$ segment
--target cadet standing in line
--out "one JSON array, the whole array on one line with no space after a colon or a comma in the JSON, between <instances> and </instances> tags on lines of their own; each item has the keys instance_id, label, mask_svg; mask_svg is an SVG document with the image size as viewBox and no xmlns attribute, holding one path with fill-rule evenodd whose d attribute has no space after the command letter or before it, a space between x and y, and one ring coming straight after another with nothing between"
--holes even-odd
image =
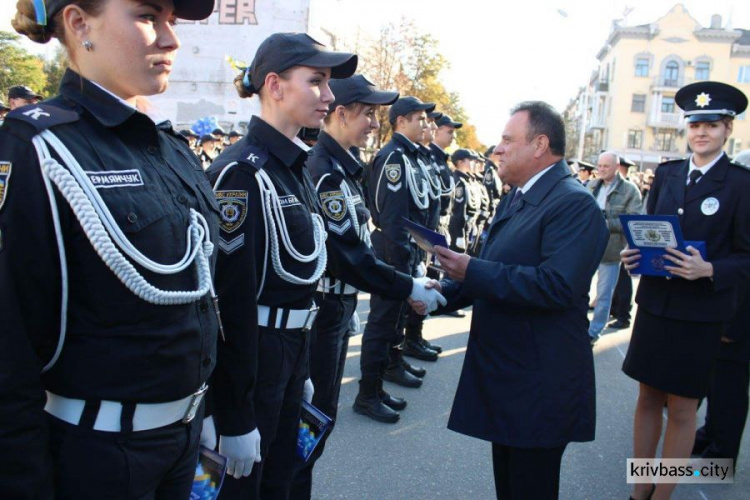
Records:
<instances>
[{"instance_id":1,"label":"cadet standing in line","mask_svg":"<svg viewBox=\"0 0 750 500\"><path fill-rule=\"evenodd\" d=\"M216 285L222 296L226 338L219 342L217 364L213 377L214 424L219 437L219 452L228 458L228 475L222 488L221 498L288 498L293 477L301 401L313 399L313 387L308 374L308 335L317 311L313 296L327 263L325 222L319 213L314 185L305 165L308 153L296 136L302 127L320 127L333 99L328 79L352 76L358 63L356 55L329 51L306 34L275 33L261 43L250 66L234 80L241 98L259 95L261 114L251 118L246 136L225 151L208 170L221 211L221 222Z\"/></svg>"},{"instance_id":2,"label":"cadet standing in line","mask_svg":"<svg viewBox=\"0 0 750 500\"><path fill-rule=\"evenodd\" d=\"M227 135L228 139L229 146L234 144L244 136L238 132L239 131L233 130L229 132L228 137Z\"/></svg>"},{"instance_id":3,"label":"cadet standing in line","mask_svg":"<svg viewBox=\"0 0 750 500\"><path fill-rule=\"evenodd\" d=\"M10 87L8 94L8 101L10 110L20 107L38 103L43 98L40 94L36 93L30 88L27 86L18 85Z\"/></svg>"},{"instance_id":4,"label":"cadet standing in line","mask_svg":"<svg viewBox=\"0 0 750 500\"><path fill-rule=\"evenodd\" d=\"M173 26L176 19L201 20L213 12L214 0L154 0L149 3L130 1L20 0L12 23L17 32L40 44L57 37L72 62L62 79L58 98L12 110L0 130L0 357L0 430L0 466L4 472L1 488L4 498L115 498L188 498L196 467L203 411L202 398L214 363L219 322L212 300L213 241L218 232L218 209L204 173L185 141L167 122L156 123L136 109L141 97L166 91L171 64L180 45Z\"/></svg>"},{"instance_id":5,"label":"cadet standing in line","mask_svg":"<svg viewBox=\"0 0 750 500\"><path fill-rule=\"evenodd\" d=\"M198 158L205 170L209 167L216 157L216 146L217 140L212 134L205 134L200 137L200 145L199 143L200 151Z\"/></svg>"},{"instance_id":6,"label":"cadet standing in line","mask_svg":"<svg viewBox=\"0 0 750 500\"><path fill-rule=\"evenodd\" d=\"M434 104L421 102L417 97L401 97L389 110L389 120L394 130L392 138L378 153L374 159L368 184L370 211L376 228L372 235L373 248L378 258L405 274L414 276L418 267L420 259L418 248L405 229L402 216L424 226L428 223L429 207L429 184L417 162L418 142L426 125L426 112L434 110ZM358 399L367 397L361 388L379 385L381 380L387 380L408 387L419 387L422 383L421 377L412 373L413 367L404 362L401 349L406 309L406 302L373 295L370 301L371 309L363 337L360 362L362 377Z\"/></svg>"},{"instance_id":7,"label":"cadet standing in line","mask_svg":"<svg viewBox=\"0 0 750 500\"><path fill-rule=\"evenodd\" d=\"M474 192L479 199L479 210L475 224L473 235L468 243L469 247L468 253L473 256L477 256L479 252L482 233L486 224L490 220L491 206L490 195L484 183L484 167L485 159L476 152L472 150L473 159L472 162L472 184Z\"/></svg>"},{"instance_id":8,"label":"cadet standing in line","mask_svg":"<svg viewBox=\"0 0 750 500\"><path fill-rule=\"evenodd\" d=\"M502 195L502 184L499 178L497 163L499 156L494 151L495 147L493 145L485 151L485 161L483 177L483 183L490 199L490 210L489 221L493 219L496 209Z\"/></svg>"},{"instance_id":9,"label":"cadet standing in line","mask_svg":"<svg viewBox=\"0 0 750 500\"><path fill-rule=\"evenodd\" d=\"M463 123L454 122L450 116L444 114L436 120L437 129L434 134L434 138L430 147L439 169L442 190L439 232L445 235L449 240L450 236L448 228L450 220L451 208L455 186L455 181L452 172L448 163L449 154L444 151L453 143L455 136L455 131L462 127Z\"/></svg>"},{"instance_id":10,"label":"cadet standing in line","mask_svg":"<svg viewBox=\"0 0 750 500\"><path fill-rule=\"evenodd\" d=\"M370 245L369 212L365 206L359 181L363 166L350 150L365 147L371 132L379 128L376 112L379 106L392 104L398 97L398 93L379 90L361 74L349 78L331 81L330 87L335 97L315 145L312 149L307 164L316 186L327 227L328 268L314 298L321 308L311 334L310 359L310 375L315 389L312 404L335 421L350 332L356 333L359 329L359 320L356 310L358 289L402 301L407 300L426 313L420 304L422 300L437 301L439 293L425 289L426 279L416 280L377 259ZM397 411L406 408L406 401L390 395L378 386L362 387L361 396L355 404L358 412L370 415L379 420L398 419ZM333 430L333 424L306 462L298 457L291 498L296 499L311 498L313 468Z\"/></svg>"},{"instance_id":11,"label":"cadet standing in line","mask_svg":"<svg viewBox=\"0 0 750 500\"><path fill-rule=\"evenodd\" d=\"M585 162L581 161L577 161L578 168L577 173L577 177L579 181L584 185L582 186L587 186L592 179L593 181L592 174L596 168L595 165Z\"/></svg>"},{"instance_id":12,"label":"cadet standing in line","mask_svg":"<svg viewBox=\"0 0 750 500\"><path fill-rule=\"evenodd\" d=\"M455 169L453 173L455 181L455 190L449 227L451 243L451 250L461 253L466 253L468 249L468 243L470 236L474 230L476 218L478 214L479 202L475 194L470 174L471 170L472 155L470 151L462 148L455 151L450 157Z\"/></svg>"}]
</instances>

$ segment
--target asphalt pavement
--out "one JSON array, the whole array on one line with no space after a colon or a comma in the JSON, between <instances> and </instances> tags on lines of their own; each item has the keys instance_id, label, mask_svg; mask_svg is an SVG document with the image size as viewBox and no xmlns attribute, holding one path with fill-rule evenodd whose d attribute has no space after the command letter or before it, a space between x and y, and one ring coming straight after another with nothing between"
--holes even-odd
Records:
<instances>
[{"instance_id":1,"label":"asphalt pavement","mask_svg":"<svg viewBox=\"0 0 750 500\"><path fill-rule=\"evenodd\" d=\"M491 499L495 498L492 473L491 444L447 430L447 423L464 357L471 315L470 309L465 318L442 317L430 318L425 322L425 338L441 345L444 351L436 363L411 361L428 369L422 388L409 390L386 382L385 389L394 395L407 398L408 404L397 424L381 424L354 412L351 407L357 392L361 335L351 338L340 399L337 424L324 453L314 469L313 499ZM632 455L632 420L638 385L620 371L630 337L630 330L607 330L594 349L597 393L597 425L595 442L569 444L562 460L560 499L627 499L631 488L626 482L626 459ZM750 499L750 432L745 432L734 484L679 485L672 497L679 500ZM358 311L364 327L369 309L369 296L361 293ZM699 426L703 420L703 412L699 410Z\"/></svg>"}]
</instances>

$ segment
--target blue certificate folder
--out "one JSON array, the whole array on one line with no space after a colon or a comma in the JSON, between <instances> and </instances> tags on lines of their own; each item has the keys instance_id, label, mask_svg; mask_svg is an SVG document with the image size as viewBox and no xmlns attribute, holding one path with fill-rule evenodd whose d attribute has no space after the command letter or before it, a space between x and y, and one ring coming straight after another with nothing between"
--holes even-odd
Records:
<instances>
[{"instance_id":1,"label":"blue certificate folder","mask_svg":"<svg viewBox=\"0 0 750 500\"><path fill-rule=\"evenodd\" d=\"M404 217L402 217L405 227L414 239L419 247L430 253L435 253L434 246L442 246L448 249L448 244L445 236L429 229L419 224L413 222Z\"/></svg>"},{"instance_id":2,"label":"blue certificate folder","mask_svg":"<svg viewBox=\"0 0 750 500\"><path fill-rule=\"evenodd\" d=\"M687 241L683 239L678 217L673 215L619 215L629 247L640 249L641 255L639 266L629 272L635 274L670 277L674 276L663 268L673 264L665 258L666 248L671 247L688 254L686 247L691 246L697 249L705 260L706 252L705 241Z\"/></svg>"},{"instance_id":3,"label":"blue certificate folder","mask_svg":"<svg viewBox=\"0 0 750 500\"><path fill-rule=\"evenodd\" d=\"M215 500L218 496L226 473L227 463L227 458L201 445L199 455L199 461L196 467L195 475L189 500Z\"/></svg>"},{"instance_id":4,"label":"blue certificate folder","mask_svg":"<svg viewBox=\"0 0 750 500\"><path fill-rule=\"evenodd\" d=\"M299 457L306 461L310 458L311 454L318 445L324 435L329 430L333 420L317 408L303 400L300 415L297 442L297 453Z\"/></svg>"}]
</instances>

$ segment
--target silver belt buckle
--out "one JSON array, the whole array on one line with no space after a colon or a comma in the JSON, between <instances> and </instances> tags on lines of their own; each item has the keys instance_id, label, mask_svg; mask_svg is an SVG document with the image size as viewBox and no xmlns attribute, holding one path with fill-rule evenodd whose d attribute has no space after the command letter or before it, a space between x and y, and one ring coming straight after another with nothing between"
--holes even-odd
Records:
<instances>
[{"instance_id":1,"label":"silver belt buckle","mask_svg":"<svg viewBox=\"0 0 750 500\"><path fill-rule=\"evenodd\" d=\"M192 396L189 402L188 407L181 421L182 423L186 424L191 422L195 417L198 408L204 396L208 389L208 386L205 382Z\"/></svg>"},{"instance_id":2,"label":"silver belt buckle","mask_svg":"<svg viewBox=\"0 0 750 500\"><path fill-rule=\"evenodd\" d=\"M302 330L304 332L309 332L311 329L316 317L320 307L316 306L309 310Z\"/></svg>"}]
</instances>

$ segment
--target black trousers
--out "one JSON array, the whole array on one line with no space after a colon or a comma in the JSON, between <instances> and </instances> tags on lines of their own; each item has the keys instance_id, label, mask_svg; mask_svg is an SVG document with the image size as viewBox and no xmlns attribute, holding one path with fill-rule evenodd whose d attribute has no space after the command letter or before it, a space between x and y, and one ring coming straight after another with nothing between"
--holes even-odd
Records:
<instances>
[{"instance_id":1,"label":"black trousers","mask_svg":"<svg viewBox=\"0 0 750 500\"><path fill-rule=\"evenodd\" d=\"M50 430L50 448L53 461L56 499L95 500L103 499L184 500L189 497L197 463L202 417L202 410L190 424L177 423L153 430L126 433L104 432L73 425L48 415Z\"/></svg>"},{"instance_id":2,"label":"black trousers","mask_svg":"<svg viewBox=\"0 0 750 500\"><path fill-rule=\"evenodd\" d=\"M260 328L257 376L253 397L258 428L261 438L261 462L254 464L250 476L237 479L226 475L220 494L221 500L232 499L242 500L253 499L287 499L290 493L297 453L296 448L303 387L308 374L308 335L298 330L289 331Z\"/></svg>"},{"instance_id":3,"label":"black trousers","mask_svg":"<svg viewBox=\"0 0 750 500\"><path fill-rule=\"evenodd\" d=\"M310 375L315 389L312 404L334 420L330 427L306 462L297 456L291 495L291 499L307 499L311 498L313 468L316 462L322 455L327 440L333 431L336 419L341 386L349 340L349 325L357 305L357 295L341 295L317 293L315 301L321 306L311 334L310 349Z\"/></svg>"},{"instance_id":4,"label":"black trousers","mask_svg":"<svg viewBox=\"0 0 750 500\"><path fill-rule=\"evenodd\" d=\"M528 449L511 447L499 444L493 442L492 447L493 468L497 499L502 500L519 500L523 499L546 500L553 500L559 497L559 478L562 456L567 445L549 449L541 448Z\"/></svg>"},{"instance_id":5,"label":"black trousers","mask_svg":"<svg viewBox=\"0 0 750 500\"><path fill-rule=\"evenodd\" d=\"M630 322L631 318L632 298L633 293L632 278L621 263L619 271L618 281L613 294L610 314L618 320Z\"/></svg>"},{"instance_id":6,"label":"black trousers","mask_svg":"<svg viewBox=\"0 0 750 500\"><path fill-rule=\"evenodd\" d=\"M742 437L748 413L748 389L750 385L750 364L746 361L741 361L718 359L715 366L714 377L708 391L705 425L696 432L696 445L704 449L701 457L708 458L732 458L736 464L739 453Z\"/></svg>"}]
</instances>

